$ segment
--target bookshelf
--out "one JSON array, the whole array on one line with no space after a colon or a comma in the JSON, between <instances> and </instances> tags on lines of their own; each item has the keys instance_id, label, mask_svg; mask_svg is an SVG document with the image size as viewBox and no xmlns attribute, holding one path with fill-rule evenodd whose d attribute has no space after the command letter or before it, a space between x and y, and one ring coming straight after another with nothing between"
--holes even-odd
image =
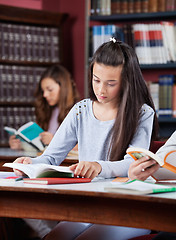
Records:
<instances>
[{"instance_id":1,"label":"bookshelf","mask_svg":"<svg viewBox=\"0 0 176 240\"><path fill-rule=\"evenodd\" d=\"M46 68L53 64L62 63L63 55L62 28L63 22L67 18L67 14L29 9L0 5L0 86L0 146L8 146L8 136L3 129L5 125L18 129L20 126L29 121L35 121L34 108L34 91L42 73Z\"/></svg>"},{"instance_id":2,"label":"bookshelf","mask_svg":"<svg viewBox=\"0 0 176 240\"><path fill-rule=\"evenodd\" d=\"M164 12L157 12L139 13L123 14L101 15L89 15L88 18L88 26L90 27L102 25L118 25L122 26L126 24L145 23L155 23L163 21L169 21L174 22L176 19L176 11L168 11ZM155 82L158 81L158 76L161 74L172 74L176 75L176 61L172 61L170 62L159 64L160 63L150 64L141 64L141 69L146 80L147 81ZM160 117L158 118L159 122L159 135L160 139L167 139L176 129L175 127L176 123L176 118L171 117L167 117L163 116L165 117ZM89 32L90 36L89 38L89 42L87 44L87 52L90 52L91 47L92 49L91 43L93 36L92 32ZM90 60L87 60L87 65L89 61ZM91 57L90 55L88 59Z\"/></svg>"}]
</instances>

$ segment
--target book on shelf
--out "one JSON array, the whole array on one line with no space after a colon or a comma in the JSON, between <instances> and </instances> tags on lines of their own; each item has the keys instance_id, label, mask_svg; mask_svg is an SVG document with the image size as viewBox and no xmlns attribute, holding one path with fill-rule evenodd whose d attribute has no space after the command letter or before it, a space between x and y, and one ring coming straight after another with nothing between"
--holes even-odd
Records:
<instances>
[{"instance_id":1,"label":"book on shelf","mask_svg":"<svg viewBox=\"0 0 176 240\"><path fill-rule=\"evenodd\" d=\"M159 75L159 116L164 117L172 117L173 109L173 99L172 101L173 96L173 92L174 78L175 78L173 74L165 74L163 75Z\"/></svg>"},{"instance_id":2,"label":"book on shelf","mask_svg":"<svg viewBox=\"0 0 176 240\"><path fill-rule=\"evenodd\" d=\"M70 170L69 167L63 166L58 166L47 164L42 163L40 164L31 164L13 163L6 163L2 166L19 170L29 177L30 178L59 178L63 177L66 178L70 178L74 177L74 175L73 171Z\"/></svg>"},{"instance_id":3,"label":"book on shelf","mask_svg":"<svg viewBox=\"0 0 176 240\"><path fill-rule=\"evenodd\" d=\"M163 180L167 180L176 179L176 160L175 162L176 154L176 150L171 151L165 154L164 158L162 158L149 150L143 148L137 147L129 147L126 152L135 160L139 159L144 156L148 156L156 161L160 166L160 167L156 172L152 174L152 177L157 181Z\"/></svg>"},{"instance_id":4,"label":"book on shelf","mask_svg":"<svg viewBox=\"0 0 176 240\"><path fill-rule=\"evenodd\" d=\"M123 183L111 182L111 184L110 185L105 187L105 191L112 192L128 194L144 195L149 194L159 193L174 192L176 191L176 187L163 185L161 184L157 184L144 181L137 180L133 180L128 182Z\"/></svg>"},{"instance_id":5,"label":"book on shelf","mask_svg":"<svg viewBox=\"0 0 176 240\"><path fill-rule=\"evenodd\" d=\"M39 151L43 151L44 150L44 146L41 140L40 139L40 133L44 132L44 130L36 123L31 121L23 125L17 130L13 128L6 126L5 125L4 130L8 132L10 135L14 135L21 140L26 142L32 146Z\"/></svg>"}]
</instances>

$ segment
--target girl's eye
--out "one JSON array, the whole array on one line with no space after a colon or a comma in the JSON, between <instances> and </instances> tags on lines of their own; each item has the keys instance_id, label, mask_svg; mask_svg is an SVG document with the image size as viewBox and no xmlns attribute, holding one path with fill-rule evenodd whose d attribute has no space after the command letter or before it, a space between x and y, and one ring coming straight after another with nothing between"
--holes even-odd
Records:
<instances>
[{"instance_id":1,"label":"girl's eye","mask_svg":"<svg viewBox=\"0 0 176 240\"><path fill-rule=\"evenodd\" d=\"M98 79L93 79L93 81L97 83L100 82Z\"/></svg>"},{"instance_id":2,"label":"girl's eye","mask_svg":"<svg viewBox=\"0 0 176 240\"><path fill-rule=\"evenodd\" d=\"M112 87L116 85L114 84L110 84L110 83L107 85Z\"/></svg>"}]
</instances>

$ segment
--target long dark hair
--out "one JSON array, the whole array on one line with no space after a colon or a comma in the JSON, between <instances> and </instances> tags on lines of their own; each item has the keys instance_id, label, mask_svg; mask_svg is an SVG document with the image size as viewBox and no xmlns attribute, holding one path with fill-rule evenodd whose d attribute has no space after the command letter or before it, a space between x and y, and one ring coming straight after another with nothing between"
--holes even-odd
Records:
<instances>
[{"instance_id":1,"label":"long dark hair","mask_svg":"<svg viewBox=\"0 0 176 240\"><path fill-rule=\"evenodd\" d=\"M75 82L72 80L71 75L63 66L59 65L54 65L50 67L42 74L42 75L39 82L35 92L35 110L36 120L37 122L45 131L48 130L49 123L51 116L53 108L53 107L49 106L49 105L46 100L43 96L43 92L41 88L41 83L44 78L50 78L60 85L60 96L57 105L59 109L58 123L61 124L64 119L73 105L79 100L79 95L76 86Z\"/></svg>"},{"instance_id":2,"label":"long dark hair","mask_svg":"<svg viewBox=\"0 0 176 240\"><path fill-rule=\"evenodd\" d=\"M132 48L126 44L119 41L115 42L111 41L101 45L97 50L94 55L90 64L89 73L89 92L90 98L94 101L98 100L97 99L94 93L92 84L93 70L94 63L103 64L109 66L117 67L121 65L123 66L121 74L121 81L120 92L118 98L118 111L112 131L111 143L109 153L109 160L114 161L120 160L124 157L126 150L128 146L132 140L137 129L139 123L141 110L142 105L145 103L152 107L155 112L155 109L150 93L142 75L137 56ZM156 116L156 112L154 118L154 123L152 135L152 139L156 139L158 125Z\"/></svg>"}]
</instances>

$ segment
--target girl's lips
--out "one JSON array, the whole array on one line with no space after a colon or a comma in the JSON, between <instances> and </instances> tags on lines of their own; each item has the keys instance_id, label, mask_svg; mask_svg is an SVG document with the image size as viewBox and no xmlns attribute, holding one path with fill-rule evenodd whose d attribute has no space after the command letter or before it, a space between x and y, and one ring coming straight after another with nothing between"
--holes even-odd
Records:
<instances>
[{"instance_id":1,"label":"girl's lips","mask_svg":"<svg viewBox=\"0 0 176 240\"><path fill-rule=\"evenodd\" d=\"M105 99L107 97L103 96L98 96L99 99Z\"/></svg>"}]
</instances>

